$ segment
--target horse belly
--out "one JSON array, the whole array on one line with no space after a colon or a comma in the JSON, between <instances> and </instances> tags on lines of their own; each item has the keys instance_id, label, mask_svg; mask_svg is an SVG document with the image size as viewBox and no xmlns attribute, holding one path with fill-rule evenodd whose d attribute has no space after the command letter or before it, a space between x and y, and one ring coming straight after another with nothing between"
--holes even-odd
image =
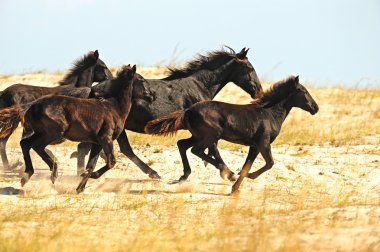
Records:
<instances>
[{"instance_id":1,"label":"horse belly","mask_svg":"<svg viewBox=\"0 0 380 252\"><path fill-rule=\"evenodd\" d=\"M227 141L232 142L238 144L249 146L254 145L254 144L257 140L257 139L262 133L261 127L258 126L260 125L240 124L232 124L234 125L229 125L225 128L224 129L221 138ZM240 121L243 122L245 121Z\"/></svg>"},{"instance_id":2,"label":"horse belly","mask_svg":"<svg viewBox=\"0 0 380 252\"><path fill-rule=\"evenodd\" d=\"M99 124L103 120L96 120L99 118L92 118L92 120L89 119L87 120L86 116L80 116L79 114L78 118L72 118L69 122L69 126L65 133L65 138L72 141L81 142L96 142L96 137L97 133L99 130Z\"/></svg>"},{"instance_id":3,"label":"horse belly","mask_svg":"<svg viewBox=\"0 0 380 252\"><path fill-rule=\"evenodd\" d=\"M88 128L83 127L82 125L73 123L74 124L71 124L69 128L65 133L64 137L69 140L71 141L80 142L96 142L96 135L92 132L94 131L89 131Z\"/></svg>"}]
</instances>

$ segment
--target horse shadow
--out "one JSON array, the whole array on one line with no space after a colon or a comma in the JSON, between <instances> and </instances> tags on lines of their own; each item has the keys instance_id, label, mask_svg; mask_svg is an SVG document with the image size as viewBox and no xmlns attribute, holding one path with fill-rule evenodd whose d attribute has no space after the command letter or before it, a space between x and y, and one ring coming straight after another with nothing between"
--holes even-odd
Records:
<instances>
[{"instance_id":1,"label":"horse shadow","mask_svg":"<svg viewBox=\"0 0 380 252\"><path fill-rule=\"evenodd\" d=\"M0 188L0 195L7 195L11 196L14 195L19 195L20 193L20 189L19 189L12 187L2 187L4 188Z\"/></svg>"}]
</instances>

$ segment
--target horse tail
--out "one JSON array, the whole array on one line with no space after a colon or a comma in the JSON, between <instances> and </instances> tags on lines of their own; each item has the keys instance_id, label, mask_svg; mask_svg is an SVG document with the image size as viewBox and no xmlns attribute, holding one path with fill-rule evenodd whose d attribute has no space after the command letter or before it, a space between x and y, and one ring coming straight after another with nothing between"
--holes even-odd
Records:
<instances>
[{"instance_id":1,"label":"horse tail","mask_svg":"<svg viewBox=\"0 0 380 252\"><path fill-rule=\"evenodd\" d=\"M16 105L8 108L1 109L0 112L0 138L5 138L10 136L18 126L18 125L21 120L22 125L24 125L24 112L25 108L21 106Z\"/></svg>"},{"instance_id":2,"label":"horse tail","mask_svg":"<svg viewBox=\"0 0 380 252\"><path fill-rule=\"evenodd\" d=\"M169 114L161 116L155 119L148 122L144 129L145 133L149 134L158 135L167 135L176 133L177 131L181 129L185 129L184 124L184 120L183 120L185 112L184 110L178 110Z\"/></svg>"}]
</instances>

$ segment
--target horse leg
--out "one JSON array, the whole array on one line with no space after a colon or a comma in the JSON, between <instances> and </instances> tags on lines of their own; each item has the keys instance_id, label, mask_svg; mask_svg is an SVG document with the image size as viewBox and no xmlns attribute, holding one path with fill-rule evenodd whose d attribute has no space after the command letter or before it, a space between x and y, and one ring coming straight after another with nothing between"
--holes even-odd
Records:
<instances>
[{"instance_id":1,"label":"horse leg","mask_svg":"<svg viewBox=\"0 0 380 252\"><path fill-rule=\"evenodd\" d=\"M137 157L133 151L128 139L126 132L123 130L117 139L120 149L121 152L126 156L135 164L145 173L149 175L149 177L155 179L159 179L161 178L156 171L151 168L145 163Z\"/></svg>"},{"instance_id":2,"label":"horse leg","mask_svg":"<svg viewBox=\"0 0 380 252\"><path fill-rule=\"evenodd\" d=\"M89 153L92 148L92 145L89 143L79 143L77 147L77 174L78 176L82 174L85 170L85 156ZM74 152L71 156L72 158L73 156Z\"/></svg>"},{"instance_id":3,"label":"horse leg","mask_svg":"<svg viewBox=\"0 0 380 252\"><path fill-rule=\"evenodd\" d=\"M78 186L76 190L77 190L77 193L83 192L84 189L88 179L93 176L95 177L93 178L98 178L102 175L107 171L115 166L116 160L113 151L113 146L111 134L110 135L106 135L99 138L98 142L103 150L106 156L106 165L97 171L95 172L90 171L92 172L86 171L86 172L81 182ZM93 155L97 154L98 156L99 152L95 152ZM100 147L97 147L96 151L98 151ZM94 144L92 149L93 150L94 148Z\"/></svg>"},{"instance_id":4,"label":"horse leg","mask_svg":"<svg viewBox=\"0 0 380 252\"><path fill-rule=\"evenodd\" d=\"M25 174L22 176L21 181L21 186L24 186L30 178L34 173L34 170L30 155L30 150L32 147L32 143L34 139L38 138L39 137L35 134L31 136L23 139L20 142L20 146L21 146L25 164Z\"/></svg>"},{"instance_id":5,"label":"horse leg","mask_svg":"<svg viewBox=\"0 0 380 252\"><path fill-rule=\"evenodd\" d=\"M261 148L260 147L260 152L266 162L264 166L258 170L249 174L248 175L249 178L254 179L256 178L266 171L272 168L274 164L274 161L271 152L271 147L269 143Z\"/></svg>"},{"instance_id":6,"label":"horse leg","mask_svg":"<svg viewBox=\"0 0 380 252\"><path fill-rule=\"evenodd\" d=\"M209 152L209 154L208 156L212 155L218 163L217 169L219 169L221 178L225 180L236 181L237 179L236 175L230 170L223 160L217 148L216 142L215 144L208 148Z\"/></svg>"},{"instance_id":7,"label":"horse leg","mask_svg":"<svg viewBox=\"0 0 380 252\"><path fill-rule=\"evenodd\" d=\"M58 169L55 157L53 154L54 159L46 152L45 147L48 146L44 144L42 145L34 146L33 148L38 155L42 158L44 162L48 165L51 172L51 176L50 177L53 184L54 184L58 176Z\"/></svg>"},{"instance_id":8,"label":"horse leg","mask_svg":"<svg viewBox=\"0 0 380 252\"><path fill-rule=\"evenodd\" d=\"M211 157L211 158L214 157L215 157L215 152L213 148L212 150L211 146L209 149L208 147L208 151L207 155ZM207 167L208 163L208 162L204 160L204 166ZM218 140L215 144L215 148L217 149Z\"/></svg>"},{"instance_id":9,"label":"horse leg","mask_svg":"<svg viewBox=\"0 0 380 252\"><path fill-rule=\"evenodd\" d=\"M177 143L177 144L180 154L182 161L184 173L179 179L179 181L183 181L187 180L187 179L191 173L191 169L189 163L186 152L189 148L193 146L196 141L195 140L192 136L191 138L179 140Z\"/></svg>"},{"instance_id":10,"label":"horse leg","mask_svg":"<svg viewBox=\"0 0 380 252\"><path fill-rule=\"evenodd\" d=\"M4 170L9 170L10 168L10 167L6 152L6 145L9 138L9 135L8 137L0 139L0 153L3 165Z\"/></svg>"},{"instance_id":11,"label":"horse leg","mask_svg":"<svg viewBox=\"0 0 380 252\"><path fill-rule=\"evenodd\" d=\"M51 172L51 177L50 177L53 184L54 184L56 179L58 176L58 169L55 156L51 153L50 155L46 152L45 148L51 143L57 140L62 138L62 134L61 132L60 134L58 130L52 130L51 129L50 134L43 134L36 138L32 138L31 145L34 151L41 157L44 162L48 165Z\"/></svg>"},{"instance_id":12,"label":"horse leg","mask_svg":"<svg viewBox=\"0 0 380 252\"><path fill-rule=\"evenodd\" d=\"M29 137L23 138L20 142L21 147L24 158L25 166L25 174L21 179L21 186L23 186L29 181L30 177L34 174L34 170L31 157L30 156L30 149L33 148L42 159L49 165L50 169L54 171L54 168L55 168L56 171L56 165L54 166L54 162L50 157L44 150L48 143L53 142L45 137L47 137L47 136L35 133Z\"/></svg>"},{"instance_id":13,"label":"horse leg","mask_svg":"<svg viewBox=\"0 0 380 252\"><path fill-rule=\"evenodd\" d=\"M88 180L92 174L93 171L96 165L97 160L102 149L100 145L94 144L92 144L91 149L90 155L86 168L86 173L85 171L82 175L81 173L82 179L82 180L76 189L77 193L83 192L84 189Z\"/></svg>"},{"instance_id":14,"label":"horse leg","mask_svg":"<svg viewBox=\"0 0 380 252\"><path fill-rule=\"evenodd\" d=\"M243 180L247 175L252 166L253 163L257 156L259 152L259 150L258 149L251 146L249 149L249 151L246 160L240 173L240 175L238 179L234 184L232 187L232 193L236 192L239 188Z\"/></svg>"},{"instance_id":15,"label":"horse leg","mask_svg":"<svg viewBox=\"0 0 380 252\"><path fill-rule=\"evenodd\" d=\"M113 151L113 147L112 140L109 142L107 142L102 144L104 153L105 153L106 157L106 165L96 171L91 173L90 178L97 179L103 175L106 172L115 166L116 160Z\"/></svg>"}]
</instances>

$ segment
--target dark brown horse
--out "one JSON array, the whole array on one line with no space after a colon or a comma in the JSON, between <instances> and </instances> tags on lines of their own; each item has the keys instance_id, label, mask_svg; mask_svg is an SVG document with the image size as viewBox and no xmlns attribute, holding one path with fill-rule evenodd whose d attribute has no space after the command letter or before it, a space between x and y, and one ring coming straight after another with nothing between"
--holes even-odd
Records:
<instances>
[{"instance_id":1,"label":"dark brown horse","mask_svg":"<svg viewBox=\"0 0 380 252\"><path fill-rule=\"evenodd\" d=\"M14 106L13 110L19 114L24 125L25 130L33 133L22 139L20 143L24 157L25 165L25 174L20 181L23 186L30 178L34 174L34 170L29 153L31 148L47 163L52 172L51 179L53 183L57 177L57 165L53 159L46 153L45 147L51 144L59 143L66 139L79 142L88 142L92 144L90 159L87 168L87 172L83 175L83 179L77 189L78 193L84 190L85 184L90 177L95 178L99 177L106 171L114 166L116 161L113 152L113 140L117 138L124 128L125 121L129 113L131 106L131 100L133 84L135 78L136 66L130 67L129 65L123 67L112 81L112 87L113 95L108 98L102 100L96 99L83 99L66 96L54 95L44 96L33 103L24 114L20 107ZM93 174L94 162L98 155L103 148L106 158L106 165L98 171Z\"/></svg>"},{"instance_id":2,"label":"dark brown horse","mask_svg":"<svg viewBox=\"0 0 380 252\"><path fill-rule=\"evenodd\" d=\"M184 174L179 180L186 180L191 172L190 166L186 154L186 150L192 147L191 151L195 155L217 167L223 165L224 163L219 156L214 158L204 153L205 149L213 145L220 139L239 144L250 146L249 152L245 163L242 169L240 176L233 187L233 192L238 189L244 177L248 176L249 178L254 179L264 172L272 167L274 163L271 152L271 144L279 134L282 125L289 112L293 107L297 107L309 112L313 115L318 112L318 105L303 85L299 84L299 77L292 76L285 80L277 83L250 104L246 105L237 105L211 101L200 102L190 107L189 109L175 112L158 118L149 122L145 128L146 133L151 134L165 135L173 133L180 129L186 129L190 131L192 135L190 138L181 140L177 143L183 163ZM253 162L260 152L266 163L262 168L252 173L248 174Z\"/></svg>"},{"instance_id":3,"label":"dark brown horse","mask_svg":"<svg viewBox=\"0 0 380 252\"><path fill-rule=\"evenodd\" d=\"M207 55L200 55L196 59L191 61L182 69L171 69L170 75L163 79L150 79L146 80L146 85L155 95L154 101L148 102L143 99L133 99L133 103L130 114L126 122L125 128L139 133L144 133L144 128L148 121L173 111L185 109L196 103L201 101L212 100L218 93L228 82L232 82L248 93L253 99L262 89L261 84L254 68L247 57L248 49L244 48L238 53L231 49L226 51L222 50L209 52ZM159 178L157 172L152 169L135 155L124 130L117 140L121 151L143 171L153 178ZM78 169L84 166L84 157L89 148L86 144L81 143L78 147ZM217 148L212 148L212 155L218 155Z\"/></svg>"},{"instance_id":4,"label":"dark brown horse","mask_svg":"<svg viewBox=\"0 0 380 252\"><path fill-rule=\"evenodd\" d=\"M91 51L80 59L75 61L72 68L68 72L63 79L59 82L59 86L55 87L42 87L23 84L15 84L10 86L1 92L0 93L0 109L7 108L16 105L20 105L27 104L45 95L54 94L74 96L89 96L90 89L84 87L90 87L95 82L100 82L112 78L112 74L103 61L99 57L98 50L94 51ZM9 135L2 136L0 139L0 153L4 168L8 169L10 168L8 159L6 153L6 145L9 138L13 131L17 126L19 124L14 124L15 128L11 131ZM0 121L0 127L2 126Z\"/></svg>"}]
</instances>

